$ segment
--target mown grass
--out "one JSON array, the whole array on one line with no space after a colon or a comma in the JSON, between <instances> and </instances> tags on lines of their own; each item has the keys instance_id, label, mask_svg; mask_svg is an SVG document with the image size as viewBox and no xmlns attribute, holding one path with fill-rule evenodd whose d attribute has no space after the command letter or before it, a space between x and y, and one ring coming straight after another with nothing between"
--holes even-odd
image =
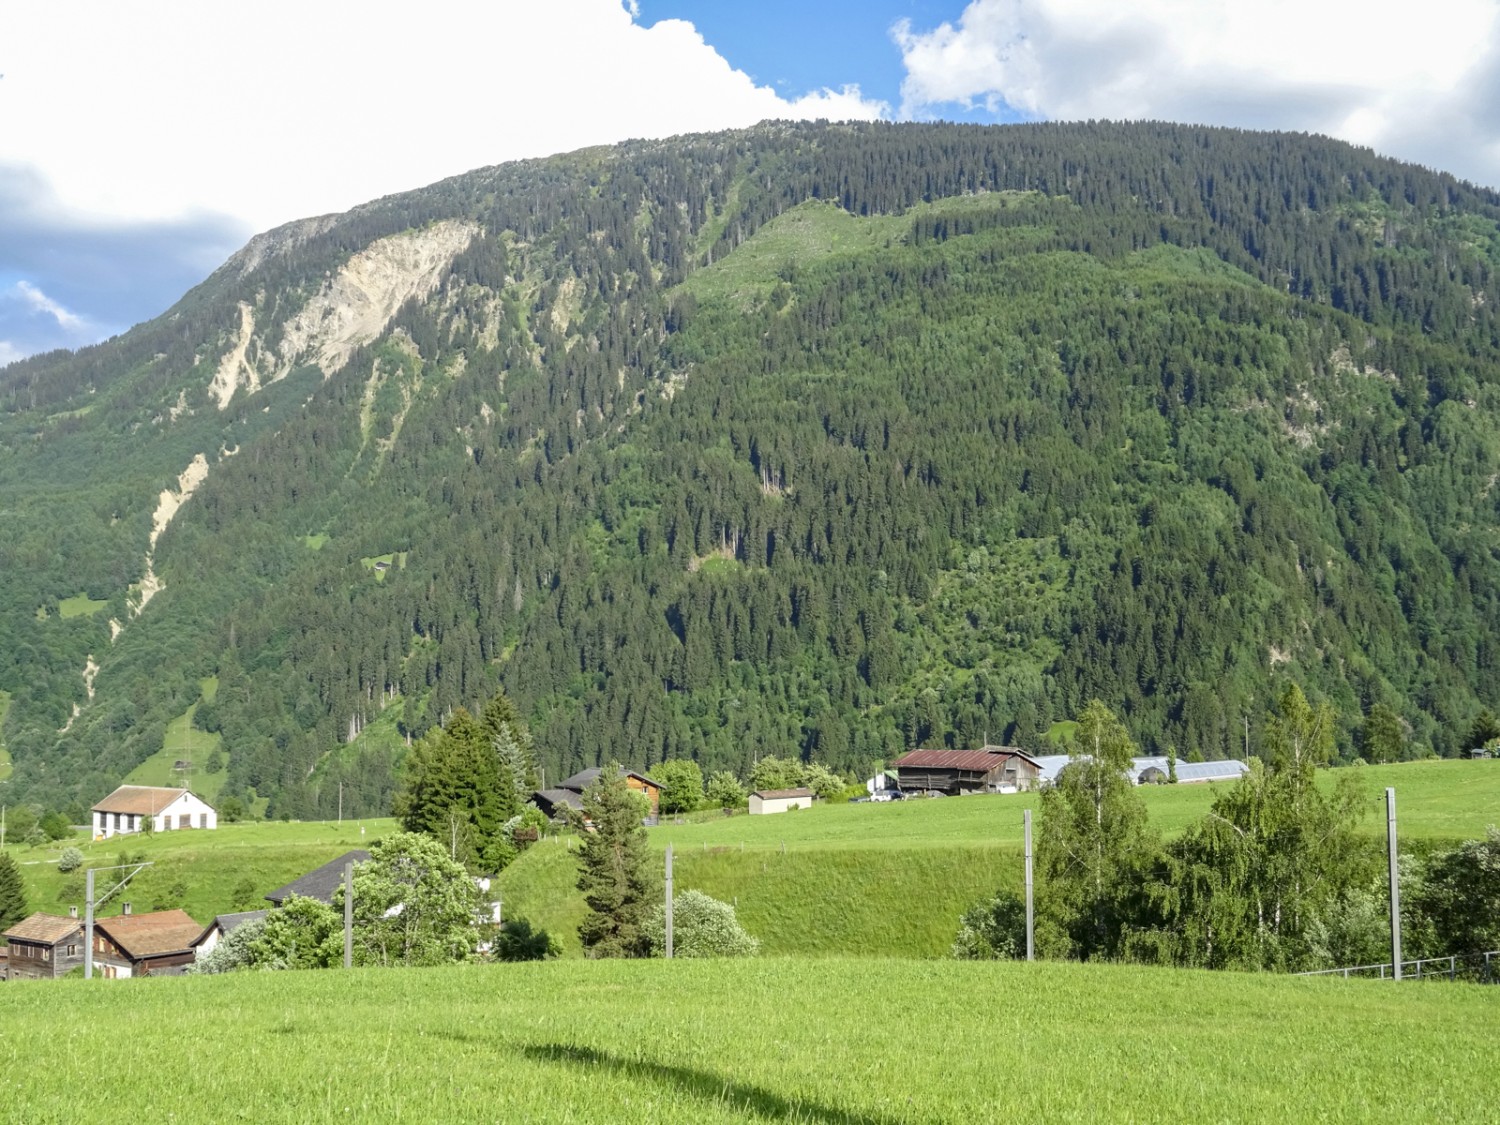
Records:
<instances>
[{"instance_id":1,"label":"mown grass","mask_svg":"<svg viewBox=\"0 0 1500 1125\"><path fill-rule=\"evenodd\" d=\"M1092 965L772 959L738 962L588 962L238 975L131 982L21 982L4 987L6 1034L0 1042L6 1117L25 1122L72 1122L97 1114L101 1074L113 1104L148 1105L158 1120L643 1122L696 1123L787 1121L826 1125L913 1125L1015 1121L1494 1121L1493 1044L1500 1031L1500 1006L1483 986L1327 980Z\"/></svg>"},{"instance_id":2,"label":"mown grass","mask_svg":"<svg viewBox=\"0 0 1500 1125\"><path fill-rule=\"evenodd\" d=\"M385 819L343 822L250 822L222 826L214 831L186 830L119 836L107 841L66 840L43 847L9 849L22 870L30 909L62 914L84 900L82 870L66 876L57 870L57 860L64 846L77 846L84 852L86 868L115 865L122 854L151 861L154 865L132 882L130 889L114 897L105 913L118 913L121 901L131 900L138 910L150 909L154 901L179 885L183 894L172 902L205 923L215 915L247 907L235 901L235 890L247 879L253 892L249 908L265 906L260 897L353 848L363 847L395 829L395 821Z\"/></svg>"},{"instance_id":3,"label":"mown grass","mask_svg":"<svg viewBox=\"0 0 1500 1125\"><path fill-rule=\"evenodd\" d=\"M942 957L949 949L963 909L1002 886L1021 886L1023 809L1036 807L1035 795L1023 794L905 801L885 804L831 804L774 816L738 816L682 825L667 823L649 832L657 849L674 844L677 889L695 888L738 906L740 921L774 955ZM1364 828L1374 848L1384 832L1384 786L1397 787L1400 837L1409 846L1432 847L1481 834L1489 823L1500 822L1500 763L1447 761L1353 768L1368 794ZM576 860L565 841L544 841L505 871L499 882L508 916L524 916L559 939L566 955L582 955L576 931L585 909L576 887ZM1198 819L1227 784L1148 787L1140 790L1154 827L1170 838Z\"/></svg>"}]
</instances>

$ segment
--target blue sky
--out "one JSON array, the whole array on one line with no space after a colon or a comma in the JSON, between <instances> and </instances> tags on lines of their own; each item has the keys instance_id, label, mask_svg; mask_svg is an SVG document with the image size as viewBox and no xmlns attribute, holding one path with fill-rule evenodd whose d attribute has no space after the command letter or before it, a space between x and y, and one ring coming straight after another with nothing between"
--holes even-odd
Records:
<instances>
[{"instance_id":1,"label":"blue sky","mask_svg":"<svg viewBox=\"0 0 1500 1125\"><path fill-rule=\"evenodd\" d=\"M905 74L901 53L889 31L902 18L923 29L958 20L966 4L949 0L871 0L865 3L768 0L751 4L730 0L638 0L641 22L651 23L663 19L689 20L732 66L745 71L757 84L769 86L790 99L826 87L837 88L856 83L864 95L897 107L901 99L901 84ZM994 116L980 107L972 113L956 105L943 115L988 120Z\"/></svg>"},{"instance_id":2,"label":"blue sky","mask_svg":"<svg viewBox=\"0 0 1500 1125\"><path fill-rule=\"evenodd\" d=\"M1426 0L1420 9L1372 7L1367 0L826 0L423 0L258 0L253 10L196 0L72 0L66 4L13 4L0 30L0 365L36 351L88 344L164 311L255 233L297 218L333 212L482 166L628 139L744 126L766 118L952 119L991 122L1031 119L1146 118L1325 133L1492 186L1500 185L1500 0Z\"/></svg>"}]
</instances>

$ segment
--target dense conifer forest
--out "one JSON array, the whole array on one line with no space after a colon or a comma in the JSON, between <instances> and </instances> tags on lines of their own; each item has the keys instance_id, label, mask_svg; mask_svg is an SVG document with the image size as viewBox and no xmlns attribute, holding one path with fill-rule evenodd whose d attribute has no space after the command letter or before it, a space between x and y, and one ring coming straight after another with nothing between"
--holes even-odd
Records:
<instances>
[{"instance_id":1,"label":"dense conifer forest","mask_svg":"<svg viewBox=\"0 0 1500 1125\"><path fill-rule=\"evenodd\" d=\"M1036 749L1095 697L1112 707L1144 750L1210 758L1260 752L1266 715L1289 680L1336 709L1341 755L1367 754L1366 715L1400 718L1379 753L1457 755L1477 713L1499 702L1500 196L1324 138L1168 125L1087 123L1014 126L768 124L741 132L642 142L487 169L260 238L163 317L85 351L36 357L0 370L0 673L11 794L59 807L94 801L162 744L166 725L196 702L195 725L223 736L225 791L296 817L389 810L406 746L464 706L475 711L502 686L530 727L547 778L614 759L645 768L674 757L745 775L757 756L805 757L857 773L913 747L1007 742ZM376 240L457 219L476 231L429 294L414 297L329 377L309 362L220 408L209 386L249 307L271 351L331 274ZM152 545L157 497L202 453L209 474ZM136 614L148 553L164 588Z\"/></svg>"}]
</instances>

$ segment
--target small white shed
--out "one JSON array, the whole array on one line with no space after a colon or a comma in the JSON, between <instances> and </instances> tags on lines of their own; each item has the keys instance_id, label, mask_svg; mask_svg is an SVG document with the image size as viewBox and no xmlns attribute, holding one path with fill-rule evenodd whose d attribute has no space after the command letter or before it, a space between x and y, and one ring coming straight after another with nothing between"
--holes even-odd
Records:
<instances>
[{"instance_id":1,"label":"small white shed","mask_svg":"<svg viewBox=\"0 0 1500 1125\"><path fill-rule=\"evenodd\" d=\"M144 820L149 818L155 831L186 829L216 829L218 818L214 809L186 789L124 785L93 807L93 838L106 839L118 834L138 832L142 830Z\"/></svg>"},{"instance_id":2,"label":"small white shed","mask_svg":"<svg viewBox=\"0 0 1500 1125\"><path fill-rule=\"evenodd\" d=\"M785 812L800 808L807 808L811 806L815 796L812 790L807 788L794 788L788 789L755 791L749 795L749 814L765 814Z\"/></svg>"}]
</instances>

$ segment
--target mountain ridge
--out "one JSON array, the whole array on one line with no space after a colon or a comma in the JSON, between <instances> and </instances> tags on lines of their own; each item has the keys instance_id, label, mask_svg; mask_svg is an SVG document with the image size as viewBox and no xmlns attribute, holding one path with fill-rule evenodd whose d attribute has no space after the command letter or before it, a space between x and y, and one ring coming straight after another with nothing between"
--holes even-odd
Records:
<instances>
[{"instance_id":1,"label":"mountain ridge","mask_svg":"<svg viewBox=\"0 0 1500 1125\"><path fill-rule=\"evenodd\" d=\"M1033 744L1095 693L1131 716L1144 743L1222 753L1280 676L1300 675L1345 712L1344 752L1358 750L1357 717L1379 701L1407 719L1410 742L1452 752L1471 713L1495 696L1495 577L1492 419L1500 197L1321 139L1148 124L1129 126L769 126L494 167L259 236L160 319L84 353L24 361L0 372L0 500L23 532L0 556L8 581L0 628L13 659L0 667L19 789L52 801L94 791L141 760L209 673L229 684L199 718L224 730L232 782L294 815L321 809L339 779L379 811L407 736L502 683L529 712L549 769L690 754L712 767L742 768L754 753L799 753L858 770L917 741L964 743L996 731ZM383 240L423 236L449 223L472 231L425 288L399 289L324 367L313 330L351 310L328 296L347 265ZM153 533L148 507L200 455L209 477L169 526ZM137 621L124 614L157 534L164 590ZM82 588L110 612L65 622L37 612ZM82 691L84 655L100 660L94 701ZM360 560L396 553L408 560L375 576ZM244 340L234 383L219 372Z\"/></svg>"}]
</instances>

